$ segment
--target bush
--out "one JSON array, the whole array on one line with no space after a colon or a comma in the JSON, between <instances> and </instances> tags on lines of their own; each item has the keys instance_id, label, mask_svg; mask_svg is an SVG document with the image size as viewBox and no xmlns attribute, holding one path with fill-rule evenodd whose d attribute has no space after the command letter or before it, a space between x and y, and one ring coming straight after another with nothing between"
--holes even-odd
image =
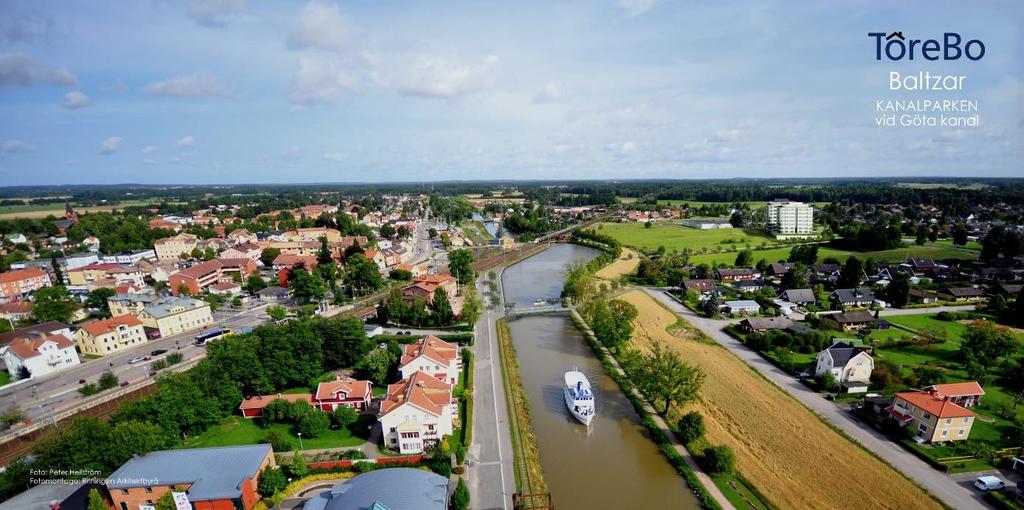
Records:
<instances>
[{"instance_id":1,"label":"bush","mask_svg":"<svg viewBox=\"0 0 1024 510\"><path fill-rule=\"evenodd\" d=\"M677 425L679 430L679 435L684 444L688 444L704 435L704 430L703 417L699 412L691 411L680 418Z\"/></svg>"},{"instance_id":2,"label":"bush","mask_svg":"<svg viewBox=\"0 0 1024 510\"><path fill-rule=\"evenodd\" d=\"M79 393L83 396L89 396L97 394L100 391L94 383L88 383L79 388Z\"/></svg>"},{"instance_id":3,"label":"bush","mask_svg":"<svg viewBox=\"0 0 1024 510\"><path fill-rule=\"evenodd\" d=\"M304 414L296 423L296 430L304 436L310 438L317 438L329 429L331 418L327 413L320 411L315 411Z\"/></svg>"},{"instance_id":4,"label":"bush","mask_svg":"<svg viewBox=\"0 0 1024 510\"><path fill-rule=\"evenodd\" d=\"M340 428L345 428L358 420L358 414L353 407L346 406L339 406L331 414L332 421Z\"/></svg>"},{"instance_id":5,"label":"bush","mask_svg":"<svg viewBox=\"0 0 1024 510\"><path fill-rule=\"evenodd\" d=\"M452 447L452 450L456 457L456 461L457 465L462 465L465 461L466 450L464 446L459 442L455 442Z\"/></svg>"},{"instance_id":6,"label":"bush","mask_svg":"<svg viewBox=\"0 0 1024 510\"><path fill-rule=\"evenodd\" d=\"M461 477L451 498L450 506L451 510L466 510L469 508L470 500L470 495L467 487L463 479Z\"/></svg>"},{"instance_id":7,"label":"bush","mask_svg":"<svg viewBox=\"0 0 1024 510\"><path fill-rule=\"evenodd\" d=\"M435 473L444 477L450 477L452 468L449 456L439 455L435 455L430 462L428 467Z\"/></svg>"},{"instance_id":8,"label":"bush","mask_svg":"<svg viewBox=\"0 0 1024 510\"><path fill-rule=\"evenodd\" d=\"M365 459L367 458L366 454L359 450L354 449L343 452L340 456L340 459L345 460L354 460Z\"/></svg>"},{"instance_id":9,"label":"bush","mask_svg":"<svg viewBox=\"0 0 1024 510\"><path fill-rule=\"evenodd\" d=\"M701 459L703 465L710 474L725 474L732 473L735 468L735 455L729 446L723 445L718 445L709 447L704 449Z\"/></svg>"},{"instance_id":10,"label":"bush","mask_svg":"<svg viewBox=\"0 0 1024 510\"><path fill-rule=\"evenodd\" d=\"M105 390L113 388L117 386L119 382L118 378L112 373L112 372L108 371L103 373L99 379L99 390Z\"/></svg>"},{"instance_id":11,"label":"bush","mask_svg":"<svg viewBox=\"0 0 1024 510\"><path fill-rule=\"evenodd\" d=\"M288 482L281 468L269 468L264 471L259 480L257 489L260 495L265 498L272 496L282 490L287 486Z\"/></svg>"},{"instance_id":12,"label":"bush","mask_svg":"<svg viewBox=\"0 0 1024 510\"><path fill-rule=\"evenodd\" d=\"M164 369L168 367L167 361L164 359L159 359L151 364L151 369L154 371L158 371Z\"/></svg>"},{"instance_id":13,"label":"bush","mask_svg":"<svg viewBox=\"0 0 1024 510\"><path fill-rule=\"evenodd\" d=\"M173 365L178 363L183 360L183 355L179 352L170 353L165 359L169 365Z\"/></svg>"},{"instance_id":14,"label":"bush","mask_svg":"<svg viewBox=\"0 0 1024 510\"><path fill-rule=\"evenodd\" d=\"M270 444L275 452L282 452L292 450L292 445L286 436L277 431L272 431L264 438L263 443Z\"/></svg>"}]
</instances>

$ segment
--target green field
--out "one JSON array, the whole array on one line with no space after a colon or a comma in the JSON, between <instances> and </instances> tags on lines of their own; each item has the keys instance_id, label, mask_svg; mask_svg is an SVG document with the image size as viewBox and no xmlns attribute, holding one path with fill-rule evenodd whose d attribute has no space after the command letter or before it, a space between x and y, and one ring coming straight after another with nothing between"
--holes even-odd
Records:
<instances>
[{"instance_id":1,"label":"green field","mask_svg":"<svg viewBox=\"0 0 1024 510\"><path fill-rule=\"evenodd\" d=\"M736 202L717 202L713 201L683 200L673 199L671 200L658 200L658 206L677 207L685 204L692 208L697 208L707 205L717 205L724 204L731 205ZM746 205L751 209L759 209L765 207L767 201L745 201L741 203ZM620 203L627 204L635 203L638 199L635 197L616 197ZM811 202L814 206L819 208L827 206L831 202Z\"/></svg>"},{"instance_id":2,"label":"green field","mask_svg":"<svg viewBox=\"0 0 1024 510\"><path fill-rule=\"evenodd\" d=\"M473 245L477 246L490 244L493 239L481 222L472 220L462 222L461 226L466 236L472 241Z\"/></svg>"},{"instance_id":3,"label":"green field","mask_svg":"<svg viewBox=\"0 0 1024 510\"><path fill-rule=\"evenodd\" d=\"M923 246L909 245L907 247L888 250L863 252L854 252L821 246L818 253L819 261L832 256L842 262L852 254L862 259L873 258L877 261L894 262L900 262L905 260L909 257L927 257L935 259L956 258L971 260L977 259L978 255L969 251L937 244L927 244ZM698 254L690 257L690 262L694 264L709 263L707 264L731 265L735 262L736 252L730 253L720 253ZM763 259L769 262L775 262L788 258L791 247L763 250L755 250L753 256L755 261Z\"/></svg>"},{"instance_id":4,"label":"green field","mask_svg":"<svg viewBox=\"0 0 1024 510\"><path fill-rule=\"evenodd\" d=\"M0 219L25 218L43 218L51 214L55 216L63 215L65 208L65 203L53 203L51 204L29 204L0 206ZM134 206L154 204L159 204L161 199L154 199L140 200L125 200L116 204L106 205L80 206L72 203L72 207L79 213L96 212L107 212L117 209L122 209L129 206Z\"/></svg>"},{"instance_id":5,"label":"green field","mask_svg":"<svg viewBox=\"0 0 1024 510\"><path fill-rule=\"evenodd\" d=\"M294 448L299 448L299 438L291 431L291 425L278 423L272 424L264 428L257 425L254 420L235 415L226 418L218 425L210 428L200 435L186 441L182 448L192 448L229 446L255 444L262 443L268 434L272 431L276 431L288 438ZM365 438L354 435L347 429L332 429L317 438L302 438L302 445L303 449L319 449L356 446L365 443ZM373 416L360 415L360 420L353 428L367 426L372 423Z\"/></svg>"},{"instance_id":6,"label":"green field","mask_svg":"<svg viewBox=\"0 0 1024 510\"><path fill-rule=\"evenodd\" d=\"M655 222L651 228L646 228L644 223L625 223L603 223L598 226L600 232L613 237L625 245L645 250L654 250L663 245L668 251L682 251L688 249L699 254L705 247L709 250L732 248L744 249L748 244L752 247L760 246L762 242L774 244L775 240L763 235L747 233L740 229L725 229L701 230L683 226L674 222Z\"/></svg>"}]
</instances>

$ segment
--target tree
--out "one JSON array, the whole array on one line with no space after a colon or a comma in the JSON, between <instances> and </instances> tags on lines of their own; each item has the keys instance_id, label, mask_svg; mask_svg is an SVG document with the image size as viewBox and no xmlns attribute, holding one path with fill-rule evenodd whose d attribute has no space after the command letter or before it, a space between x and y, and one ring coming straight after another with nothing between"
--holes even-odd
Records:
<instances>
[{"instance_id":1,"label":"tree","mask_svg":"<svg viewBox=\"0 0 1024 510\"><path fill-rule=\"evenodd\" d=\"M106 316L110 314L109 308L108 299L116 295L116 293L113 289L105 287L100 287L89 292L85 303L88 308L98 310L102 316Z\"/></svg>"},{"instance_id":2,"label":"tree","mask_svg":"<svg viewBox=\"0 0 1024 510\"><path fill-rule=\"evenodd\" d=\"M734 266L739 267L748 267L752 264L753 260L753 253L749 250L741 250L737 255Z\"/></svg>"},{"instance_id":3,"label":"tree","mask_svg":"<svg viewBox=\"0 0 1024 510\"><path fill-rule=\"evenodd\" d=\"M366 368L373 383L378 385L382 385L386 383L387 378L391 365L395 360L394 356L386 349L375 349L369 355L365 357L364 362Z\"/></svg>"},{"instance_id":4,"label":"tree","mask_svg":"<svg viewBox=\"0 0 1024 510\"><path fill-rule=\"evenodd\" d=\"M159 498L157 500L154 504L154 510L176 510L177 508L170 490Z\"/></svg>"},{"instance_id":5,"label":"tree","mask_svg":"<svg viewBox=\"0 0 1024 510\"><path fill-rule=\"evenodd\" d=\"M966 226L963 222L957 222L953 229L952 236L952 241L955 246L966 246L968 239L968 234Z\"/></svg>"},{"instance_id":6,"label":"tree","mask_svg":"<svg viewBox=\"0 0 1024 510\"><path fill-rule=\"evenodd\" d=\"M924 365L913 367L913 373L917 380L918 385L924 387L930 386L936 384L940 384L944 382L944 371L939 367Z\"/></svg>"},{"instance_id":7,"label":"tree","mask_svg":"<svg viewBox=\"0 0 1024 510\"><path fill-rule=\"evenodd\" d=\"M782 277L780 285L783 290L806 288L809 284L807 266L801 262L797 262Z\"/></svg>"},{"instance_id":8,"label":"tree","mask_svg":"<svg viewBox=\"0 0 1024 510\"><path fill-rule=\"evenodd\" d=\"M899 308L906 306L909 301L911 286L909 276L905 273L900 272L895 275L891 283L885 289L884 294L886 299L890 305Z\"/></svg>"},{"instance_id":9,"label":"tree","mask_svg":"<svg viewBox=\"0 0 1024 510\"><path fill-rule=\"evenodd\" d=\"M266 281L258 274L251 274L247 279L245 285L246 290L251 294L255 294L264 289L268 286Z\"/></svg>"},{"instance_id":10,"label":"tree","mask_svg":"<svg viewBox=\"0 0 1024 510\"><path fill-rule=\"evenodd\" d=\"M681 417L677 424L679 431L680 440L686 445L703 436L704 432L703 416L698 411L690 411Z\"/></svg>"},{"instance_id":11,"label":"tree","mask_svg":"<svg viewBox=\"0 0 1024 510\"><path fill-rule=\"evenodd\" d=\"M117 464L125 462L134 456L161 449L169 446L164 430L158 424L136 420L127 420L115 424L110 431L110 441L107 450L113 464Z\"/></svg>"},{"instance_id":12,"label":"tree","mask_svg":"<svg viewBox=\"0 0 1024 510\"><path fill-rule=\"evenodd\" d=\"M450 510L468 510L470 503L470 494L464 480L460 477L457 485L451 499L450 506Z\"/></svg>"},{"instance_id":13,"label":"tree","mask_svg":"<svg viewBox=\"0 0 1024 510\"><path fill-rule=\"evenodd\" d=\"M110 507L107 504L105 500L97 489L95 488L89 490L88 496L87 510L109 510Z\"/></svg>"},{"instance_id":14,"label":"tree","mask_svg":"<svg viewBox=\"0 0 1024 510\"><path fill-rule=\"evenodd\" d=\"M354 408L342 405L343 406L338 407L332 412L331 417L332 421L340 428L346 428L357 421L358 415Z\"/></svg>"},{"instance_id":15,"label":"tree","mask_svg":"<svg viewBox=\"0 0 1024 510\"><path fill-rule=\"evenodd\" d=\"M276 248L266 248L261 251L260 256L260 260L264 267L268 268L273 266L274 261L281 253L280 249Z\"/></svg>"},{"instance_id":16,"label":"tree","mask_svg":"<svg viewBox=\"0 0 1024 510\"><path fill-rule=\"evenodd\" d=\"M326 295L328 290L327 286L318 273L315 272L311 273L302 268L297 268L291 274L291 280L289 284L293 297L304 302L317 302L323 299Z\"/></svg>"},{"instance_id":17,"label":"tree","mask_svg":"<svg viewBox=\"0 0 1024 510\"><path fill-rule=\"evenodd\" d=\"M838 288L854 288L858 286L862 280L864 272L864 266L860 259L854 256L850 256L845 263L841 271L837 284Z\"/></svg>"},{"instance_id":18,"label":"tree","mask_svg":"<svg viewBox=\"0 0 1024 510\"><path fill-rule=\"evenodd\" d=\"M468 249L459 249L448 252L450 273L458 279L460 285L470 285L475 277L475 272L472 267L473 259L472 252Z\"/></svg>"},{"instance_id":19,"label":"tree","mask_svg":"<svg viewBox=\"0 0 1024 510\"><path fill-rule=\"evenodd\" d=\"M717 291L712 291L707 299L701 303L701 308L702 314L706 317L714 317L719 313L720 303L720 298Z\"/></svg>"},{"instance_id":20,"label":"tree","mask_svg":"<svg viewBox=\"0 0 1024 510\"><path fill-rule=\"evenodd\" d=\"M809 244L805 245L798 245L791 248L787 262L800 262L807 266L814 265L817 261L818 249L818 245L814 244Z\"/></svg>"},{"instance_id":21,"label":"tree","mask_svg":"<svg viewBox=\"0 0 1024 510\"><path fill-rule=\"evenodd\" d=\"M637 385L645 395L653 401L661 401L664 405L662 413L666 415L673 404L682 405L696 399L705 378L702 368L683 362L677 353L663 349L659 343L655 343L653 348L649 354L639 356L640 363L633 370L638 377L633 377Z\"/></svg>"},{"instance_id":22,"label":"tree","mask_svg":"<svg viewBox=\"0 0 1024 510\"><path fill-rule=\"evenodd\" d=\"M77 308L73 298L64 286L58 285L59 286L47 287L37 290L33 295L33 301L32 314L40 321L49 321L54 320L66 323L69 323Z\"/></svg>"},{"instance_id":23,"label":"tree","mask_svg":"<svg viewBox=\"0 0 1024 510\"><path fill-rule=\"evenodd\" d=\"M393 238L396 234L395 229L392 224L383 224L379 229L379 234L381 238L385 239L389 239Z\"/></svg>"},{"instance_id":24,"label":"tree","mask_svg":"<svg viewBox=\"0 0 1024 510\"><path fill-rule=\"evenodd\" d=\"M438 287L433 294L433 299L429 306L432 318L437 326L447 326L453 323L454 319L454 314L447 293L443 287Z\"/></svg>"},{"instance_id":25,"label":"tree","mask_svg":"<svg viewBox=\"0 0 1024 510\"><path fill-rule=\"evenodd\" d=\"M471 326L475 324L479 319L481 315L483 306L478 296L475 286L471 285L463 288L462 293L463 299L463 303L460 315L461 321Z\"/></svg>"},{"instance_id":26,"label":"tree","mask_svg":"<svg viewBox=\"0 0 1024 510\"><path fill-rule=\"evenodd\" d=\"M328 414L322 411L314 410L314 411L306 413L296 422L296 430L305 437L313 438L317 438L329 429L331 418Z\"/></svg>"},{"instance_id":27,"label":"tree","mask_svg":"<svg viewBox=\"0 0 1024 510\"><path fill-rule=\"evenodd\" d=\"M411 280L413 276L412 272L407 270L397 269L392 269L389 273L389 278L393 280L400 281L407 281Z\"/></svg>"},{"instance_id":28,"label":"tree","mask_svg":"<svg viewBox=\"0 0 1024 510\"><path fill-rule=\"evenodd\" d=\"M288 312L286 308L282 306L278 305L272 305L267 307L266 311L267 315L271 317L274 321L281 321L286 317Z\"/></svg>"},{"instance_id":29,"label":"tree","mask_svg":"<svg viewBox=\"0 0 1024 510\"><path fill-rule=\"evenodd\" d=\"M304 477L308 473L309 469L302 454L297 450L292 452L292 455L285 467L289 476L296 479Z\"/></svg>"},{"instance_id":30,"label":"tree","mask_svg":"<svg viewBox=\"0 0 1024 510\"><path fill-rule=\"evenodd\" d=\"M968 367L973 364L982 367L993 366L998 359L1007 354L1016 352L1018 346L1018 341L1011 331L1007 328L999 326L988 320L977 320L970 324L962 334L962 340L960 352Z\"/></svg>"},{"instance_id":31,"label":"tree","mask_svg":"<svg viewBox=\"0 0 1024 510\"><path fill-rule=\"evenodd\" d=\"M105 390L113 388L117 386L119 381L117 377L110 371L105 371L99 379L98 384L100 390Z\"/></svg>"},{"instance_id":32,"label":"tree","mask_svg":"<svg viewBox=\"0 0 1024 510\"><path fill-rule=\"evenodd\" d=\"M915 242L917 245L922 246L927 243L929 231L926 225L922 224L917 227Z\"/></svg>"},{"instance_id":33,"label":"tree","mask_svg":"<svg viewBox=\"0 0 1024 510\"><path fill-rule=\"evenodd\" d=\"M288 481L281 468L269 468L264 470L259 480L257 490L263 498L268 498L282 491L287 486Z\"/></svg>"},{"instance_id":34,"label":"tree","mask_svg":"<svg viewBox=\"0 0 1024 510\"><path fill-rule=\"evenodd\" d=\"M328 245L328 241L326 236L322 236L320 239L320 247L318 251L317 260L319 265L332 264L334 260L332 252Z\"/></svg>"},{"instance_id":35,"label":"tree","mask_svg":"<svg viewBox=\"0 0 1024 510\"><path fill-rule=\"evenodd\" d=\"M375 291L381 288L385 285L384 279L380 274L377 264L362 254L354 254L347 259L347 269L345 281L352 295L361 295Z\"/></svg>"},{"instance_id":36,"label":"tree","mask_svg":"<svg viewBox=\"0 0 1024 510\"><path fill-rule=\"evenodd\" d=\"M703 450L701 461L705 468L712 474L725 474L732 473L735 468L735 455L731 449L725 445L709 446Z\"/></svg>"},{"instance_id":37,"label":"tree","mask_svg":"<svg viewBox=\"0 0 1024 510\"><path fill-rule=\"evenodd\" d=\"M372 345L372 341L367 337L361 320L357 318L337 316L332 318L319 320L314 323L314 328L317 334L323 338L323 352L324 368L328 370L351 367L368 352Z\"/></svg>"}]
</instances>

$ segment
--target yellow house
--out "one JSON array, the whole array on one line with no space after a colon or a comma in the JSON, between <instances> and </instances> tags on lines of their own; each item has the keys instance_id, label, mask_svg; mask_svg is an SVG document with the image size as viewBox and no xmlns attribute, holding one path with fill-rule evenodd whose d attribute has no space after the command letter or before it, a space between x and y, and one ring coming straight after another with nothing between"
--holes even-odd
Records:
<instances>
[{"instance_id":1,"label":"yellow house","mask_svg":"<svg viewBox=\"0 0 1024 510\"><path fill-rule=\"evenodd\" d=\"M326 237L328 242L339 242L341 239L341 232L335 229L323 227L315 227L311 228L299 228L294 230L290 230L283 233L284 237L292 241L319 241L321 237Z\"/></svg>"},{"instance_id":2,"label":"yellow house","mask_svg":"<svg viewBox=\"0 0 1024 510\"><path fill-rule=\"evenodd\" d=\"M159 329L161 337L165 337L213 325L213 320L209 303L199 300L182 296L176 296L161 299L144 307L138 317L146 327Z\"/></svg>"},{"instance_id":3,"label":"yellow house","mask_svg":"<svg viewBox=\"0 0 1024 510\"><path fill-rule=\"evenodd\" d=\"M129 315L137 316L144 310L145 306L152 304L160 300L160 297L154 294L130 293L116 294L107 299L107 303L112 316Z\"/></svg>"},{"instance_id":4,"label":"yellow house","mask_svg":"<svg viewBox=\"0 0 1024 510\"><path fill-rule=\"evenodd\" d=\"M107 278L108 273L115 270L122 269L121 265L114 263L95 263L68 271L68 280L70 285L75 286L85 286L95 281Z\"/></svg>"},{"instance_id":5,"label":"yellow house","mask_svg":"<svg viewBox=\"0 0 1024 510\"><path fill-rule=\"evenodd\" d=\"M198 237L192 234L182 233L176 236L157 240L154 243L154 247L158 260L176 260L181 258L181 254L190 254L192 250L198 247L199 241Z\"/></svg>"},{"instance_id":6,"label":"yellow house","mask_svg":"<svg viewBox=\"0 0 1024 510\"><path fill-rule=\"evenodd\" d=\"M75 339L82 353L101 356L144 343L147 341L142 321L130 315L122 315L103 320L96 320L85 324L75 332Z\"/></svg>"},{"instance_id":7,"label":"yellow house","mask_svg":"<svg viewBox=\"0 0 1024 510\"><path fill-rule=\"evenodd\" d=\"M887 409L903 426L910 426L917 436L929 442L963 441L968 440L976 414L935 392L918 391L896 393L893 406Z\"/></svg>"}]
</instances>

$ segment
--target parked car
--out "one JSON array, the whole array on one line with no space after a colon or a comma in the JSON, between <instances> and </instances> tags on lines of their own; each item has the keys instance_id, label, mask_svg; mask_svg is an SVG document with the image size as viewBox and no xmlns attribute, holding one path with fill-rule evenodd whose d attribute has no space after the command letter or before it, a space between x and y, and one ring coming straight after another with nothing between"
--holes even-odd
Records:
<instances>
[{"instance_id":1,"label":"parked car","mask_svg":"<svg viewBox=\"0 0 1024 510\"><path fill-rule=\"evenodd\" d=\"M129 360L129 364L136 364L141 362L150 360L150 356L145 356L147 357L136 357Z\"/></svg>"},{"instance_id":2,"label":"parked car","mask_svg":"<svg viewBox=\"0 0 1024 510\"><path fill-rule=\"evenodd\" d=\"M994 476L982 476L977 478L974 483L975 487L983 491L1000 491L1005 489L1006 485L1002 480Z\"/></svg>"},{"instance_id":3,"label":"parked car","mask_svg":"<svg viewBox=\"0 0 1024 510\"><path fill-rule=\"evenodd\" d=\"M158 356L163 354L167 352L167 350L163 349L158 349L151 352L151 356Z\"/></svg>"}]
</instances>

